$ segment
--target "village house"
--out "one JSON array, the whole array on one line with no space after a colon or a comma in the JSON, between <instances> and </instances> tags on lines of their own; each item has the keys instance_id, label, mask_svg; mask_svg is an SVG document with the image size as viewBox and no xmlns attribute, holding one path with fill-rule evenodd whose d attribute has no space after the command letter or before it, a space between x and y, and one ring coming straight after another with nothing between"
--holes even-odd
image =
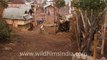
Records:
<instances>
[{"instance_id":1,"label":"village house","mask_svg":"<svg viewBox=\"0 0 107 60\"><path fill-rule=\"evenodd\" d=\"M25 26L32 22L32 18L34 17L29 14L26 14L25 16L25 11L30 9L30 7L25 7L27 8L6 8L3 13L3 18L5 18L8 25L13 27L18 28L20 26Z\"/></svg>"},{"instance_id":2,"label":"village house","mask_svg":"<svg viewBox=\"0 0 107 60\"><path fill-rule=\"evenodd\" d=\"M27 0L9 0L8 3L8 8L18 8L24 6L32 4L31 3L36 6L36 1L32 1L28 2ZM34 11L36 11L36 8L34 8Z\"/></svg>"},{"instance_id":3,"label":"village house","mask_svg":"<svg viewBox=\"0 0 107 60\"><path fill-rule=\"evenodd\" d=\"M55 7L51 5L47 5L45 6L44 7L44 11L46 14L47 15L54 15L55 13Z\"/></svg>"},{"instance_id":4,"label":"village house","mask_svg":"<svg viewBox=\"0 0 107 60\"><path fill-rule=\"evenodd\" d=\"M26 4L25 3L23 0L9 0L8 3L8 7L14 7L12 8L16 7L14 8L19 7Z\"/></svg>"},{"instance_id":5,"label":"village house","mask_svg":"<svg viewBox=\"0 0 107 60\"><path fill-rule=\"evenodd\" d=\"M54 6L50 5L46 5L45 7L44 5L44 10L46 18L47 23L50 24L54 24L55 22L56 9Z\"/></svg>"},{"instance_id":6,"label":"village house","mask_svg":"<svg viewBox=\"0 0 107 60\"><path fill-rule=\"evenodd\" d=\"M25 4L24 3L22 0L18 0L14 1L16 0L12 1L11 0L11 4L9 0L9 2L8 6L9 4L8 8L4 9L3 14L3 18L5 18L8 25L12 27L17 28L23 27L25 29L26 27L26 29L30 28L30 25L29 25L32 21L33 20L33 16L29 14L31 13L29 12L31 8L31 4L30 6L31 3L27 4L29 5ZM23 30L23 29L22 28L22 30Z\"/></svg>"},{"instance_id":7,"label":"village house","mask_svg":"<svg viewBox=\"0 0 107 60\"><path fill-rule=\"evenodd\" d=\"M56 19L55 14L56 16L56 9L54 5L54 1L52 0L47 0L46 3L47 4L43 6L45 15L46 16L45 19L46 17L46 22L49 24L54 24Z\"/></svg>"}]
</instances>

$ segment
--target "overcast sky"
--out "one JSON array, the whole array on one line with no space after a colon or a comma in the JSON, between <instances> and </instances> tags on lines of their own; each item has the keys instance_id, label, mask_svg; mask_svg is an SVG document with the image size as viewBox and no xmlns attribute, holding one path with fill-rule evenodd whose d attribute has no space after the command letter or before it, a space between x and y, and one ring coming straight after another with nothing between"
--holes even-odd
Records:
<instances>
[{"instance_id":1,"label":"overcast sky","mask_svg":"<svg viewBox=\"0 0 107 60\"><path fill-rule=\"evenodd\" d=\"M72 0L63 0L67 3L66 4L70 2ZM46 1L50 1L52 0L48 0Z\"/></svg>"},{"instance_id":2,"label":"overcast sky","mask_svg":"<svg viewBox=\"0 0 107 60\"><path fill-rule=\"evenodd\" d=\"M66 3L67 4L72 0L64 0ZM42 2L44 1L46 0L42 0ZM52 0L48 0L46 1L50 1Z\"/></svg>"},{"instance_id":3,"label":"overcast sky","mask_svg":"<svg viewBox=\"0 0 107 60\"><path fill-rule=\"evenodd\" d=\"M65 0L66 4L70 2L72 0Z\"/></svg>"}]
</instances>

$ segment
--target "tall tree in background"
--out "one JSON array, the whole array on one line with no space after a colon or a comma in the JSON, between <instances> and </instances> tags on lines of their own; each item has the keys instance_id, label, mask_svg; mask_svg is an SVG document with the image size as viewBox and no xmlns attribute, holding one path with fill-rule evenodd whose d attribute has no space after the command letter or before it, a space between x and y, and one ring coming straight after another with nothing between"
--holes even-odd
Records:
<instances>
[{"instance_id":1,"label":"tall tree in background","mask_svg":"<svg viewBox=\"0 0 107 60\"><path fill-rule=\"evenodd\" d=\"M8 5L8 1L6 0L0 0L0 17L1 19L4 8L6 8Z\"/></svg>"},{"instance_id":2,"label":"tall tree in background","mask_svg":"<svg viewBox=\"0 0 107 60\"><path fill-rule=\"evenodd\" d=\"M57 7L57 12L56 13L57 17L57 21L62 18L62 17L59 12L60 8L64 7L65 5L65 1L63 0L55 0L55 7Z\"/></svg>"},{"instance_id":3,"label":"tall tree in background","mask_svg":"<svg viewBox=\"0 0 107 60\"><path fill-rule=\"evenodd\" d=\"M77 0L79 1L74 2L76 1L72 2L75 3L73 5L77 8L77 12L79 12L75 14L78 16L77 25L77 29L78 39L80 42L81 52L84 52L90 54L91 47L93 43L94 39L94 36L99 29L101 28L101 24L100 24L104 19L101 17L104 15L106 8L105 10L106 5L105 0Z\"/></svg>"},{"instance_id":4,"label":"tall tree in background","mask_svg":"<svg viewBox=\"0 0 107 60\"><path fill-rule=\"evenodd\" d=\"M60 8L65 6L65 1L63 0L55 0L55 5L58 9L58 12Z\"/></svg>"}]
</instances>

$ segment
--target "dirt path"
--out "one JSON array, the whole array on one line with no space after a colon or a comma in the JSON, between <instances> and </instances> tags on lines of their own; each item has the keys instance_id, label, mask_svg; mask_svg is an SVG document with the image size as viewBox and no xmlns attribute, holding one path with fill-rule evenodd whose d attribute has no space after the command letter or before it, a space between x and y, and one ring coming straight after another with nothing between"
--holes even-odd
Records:
<instances>
[{"instance_id":1,"label":"dirt path","mask_svg":"<svg viewBox=\"0 0 107 60\"><path fill-rule=\"evenodd\" d=\"M21 32L17 32L15 33L15 37L16 37L12 43L0 44L0 60L72 60L71 56L66 57L62 56L52 56L54 57L50 56L52 57L46 56L47 57L39 56L20 56L20 53L23 52L34 52L32 53L37 52L46 51L61 52L65 52L69 51L74 52L77 50L77 46L75 46L76 44L75 42L71 42L70 38L70 34L68 33L63 33L53 34L53 33L55 29L53 28L47 28L48 31L46 31L47 33L40 34L39 31L38 27L37 27L32 31Z\"/></svg>"},{"instance_id":2,"label":"dirt path","mask_svg":"<svg viewBox=\"0 0 107 60\"><path fill-rule=\"evenodd\" d=\"M70 35L69 33L65 33L51 34L41 34L36 31L38 30L34 30L34 31L18 32L16 33L16 37L17 37L16 41L12 43L5 44L5 45L3 46L8 48L2 48L0 51L0 60L71 60L71 59L70 55L69 57L60 56L54 57L45 56L47 57L37 56L19 56L20 54L20 52L35 52L46 51L61 52L73 51L73 48L71 48L71 44ZM8 47L11 47L10 50Z\"/></svg>"}]
</instances>

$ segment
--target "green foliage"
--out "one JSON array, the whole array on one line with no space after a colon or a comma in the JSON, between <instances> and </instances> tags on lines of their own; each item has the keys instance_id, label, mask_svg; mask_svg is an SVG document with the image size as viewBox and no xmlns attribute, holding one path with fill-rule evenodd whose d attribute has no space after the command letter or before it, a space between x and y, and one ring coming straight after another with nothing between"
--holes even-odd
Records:
<instances>
[{"instance_id":1,"label":"green foliage","mask_svg":"<svg viewBox=\"0 0 107 60\"><path fill-rule=\"evenodd\" d=\"M75 7L85 10L91 10L92 9L94 11L100 11L104 10L104 9L106 6L106 4L104 0L79 0L78 2L74 4Z\"/></svg>"},{"instance_id":2,"label":"green foliage","mask_svg":"<svg viewBox=\"0 0 107 60\"><path fill-rule=\"evenodd\" d=\"M61 7L65 6L65 1L63 0L55 0L55 5L57 8L61 8Z\"/></svg>"},{"instance_id":3,"label":"green foliage","mask_svg":"<svg viewBox=\"0 0 107 60\"><path fill-rule=\"evenodd\" d=\"M0 0L0 7L6 8L8 5L8 4L7 0Z\"/></svg>"},{"instance_id":4,"label":"green foliage","mask_svg":"<svg viewBox=\"0 0 107 60\"><path fill-rule=\"evenodd\" d=\"M6 23L4 19L0 19L0 41L5 41L9 39L11 35L10 34L11 31Z\"/></svg>"}]
</instances>

